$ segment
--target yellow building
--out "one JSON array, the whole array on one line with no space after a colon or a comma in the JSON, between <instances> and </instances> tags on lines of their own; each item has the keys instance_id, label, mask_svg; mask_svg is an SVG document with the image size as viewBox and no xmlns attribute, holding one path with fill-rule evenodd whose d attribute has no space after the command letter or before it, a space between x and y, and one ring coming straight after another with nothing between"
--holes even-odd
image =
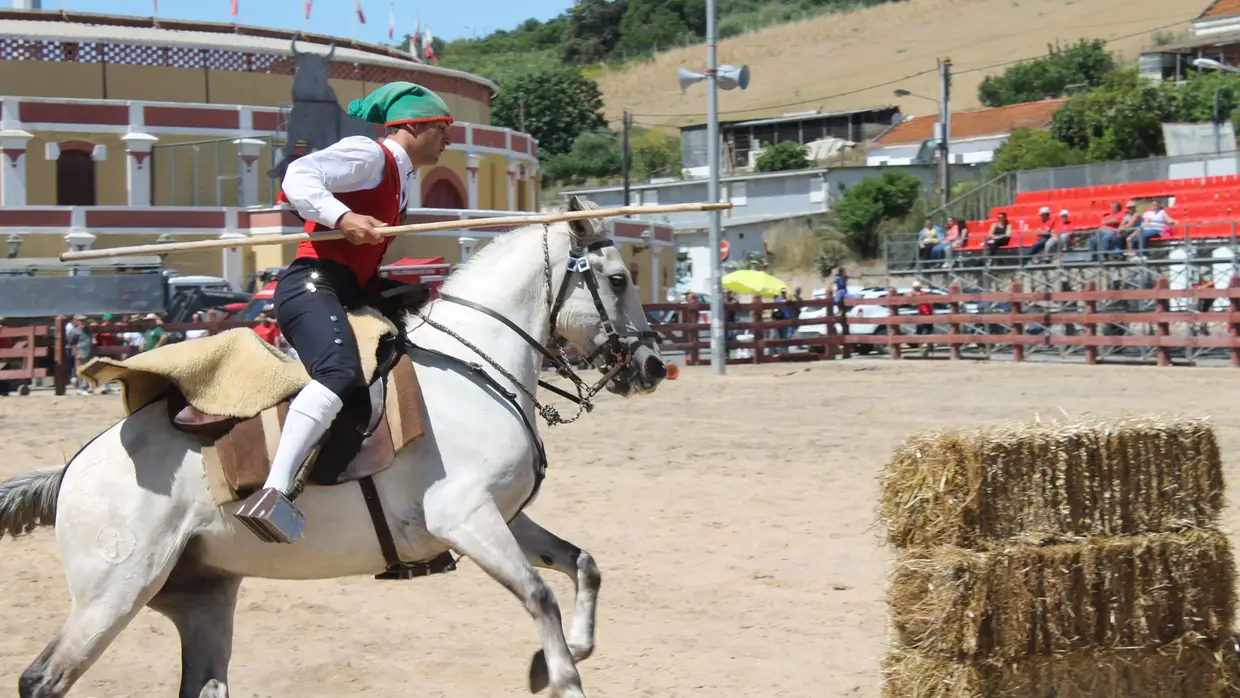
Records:
<instances>
[{"instance_id":1,"label":"yellow building","mask_svg":"<svg viewBox=\"0 0 1240 698\"><path fill-rule=\"evenodd\" d=\"M442 96L456 116L451 145L436 168L422 168L410 208L410 222L496 215L504 211L535 211L539 208L540 173L536 141L526 134L490 125L495 84L478 76L413 61L407 52L328 36L226 24L44 11L6 12L0 20L0 138L4 167L0 167L0 234L20 242L21 257L55 257L67 249L139 244L163 239L192 240L300 230L300 221L275 204L280 182L266 174L281 158L292 101L297 52L326 57L328 81L341 108L383 83L402 79L425 85ZM292 244L170 257L168 264L183 273L223 276L238 288L251 271L286 265L295 249ZM389 256L442 257L455 264L496 233L483 230L399 237ZM674 267L674 253L656 254L671 243L670 227L618 222L617 236L633 235L626 252L651 250L649 270Z\"/></svg>"}]
</instances>

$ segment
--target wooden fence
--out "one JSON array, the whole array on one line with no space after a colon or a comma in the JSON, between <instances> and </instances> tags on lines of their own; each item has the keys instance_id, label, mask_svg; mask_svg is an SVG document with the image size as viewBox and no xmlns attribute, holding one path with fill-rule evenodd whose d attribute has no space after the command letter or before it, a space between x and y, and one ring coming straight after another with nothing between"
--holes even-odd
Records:
<instances>
[{"instance_id":1,"label":"wooden fence","mask_svg":"<svg viewBox=\"0 0 1240 698\"><path fill-rule=\"evenodd\" d=\"M9 380L26 381L36 378L43 378L49 374L46 366L39 366L40 362L45 364L50 351L46 340L49 334L47 326L32 326L8 327L0 326L0 380Z\"/></svg>"},{"instance_id":2,"label":"wooden fence","mask_svg":"<svg viewBox=\"0 0 1240 698\"><path fill-rule=\"evenodd\" d=\"M956 283L944 294L900 295L890 288L884 297L868 299L846 298L845 311L864 306L886 306L887 315L856 317L836 313L830 300L802 301L802 314L813 308L826 308L825 316L776 321L725 322L730 364L847 358L861 346L886 346L892 359L902 359L902 345L947 346L950 359L961 359L963 346L1010 346L1014 361L1024 361L1029 346L1082 347L1086 364L1099 363L1099 347L1126 347L1154 349L1158 366L1171 365L1173 349L1225 349L1232 367L1240 367L1240 276L1233 276L1228 288L1170 289L1166 277L1159 278L1154 289L1099 290L1093 281L1082 291L1052 292L1025 292L1017 281L1010 292L961 293ZM686 365L708 364L710 324L698 321L706 306L695 304L654 304L647 306L654 329L664 334L663 349L684 351ZM787 306L781 303L726 304L725 316L748 312L751 318L762 318L765 312ZM768 338L769 329L822 325L822 336L783 338ZM1097 312L1099 303L1142 302L1153 305L1151 310L1142 312ZM1149 335L1099 333L1099 327L1150 325L1154 331ZM900 306L916 310L919 304L948 305L948 312L928 315L899 314ZM1172 334L1172 326L1219 326L1224 329L1216 334ZM849 323L884 327L885 333L850 334ZM1006 312L961 312L966 304L982 307L1007 304ZM1201 301L1227 300L1225 311L1201 311ZM931 326L928 334L905 333L901 326ZM1190 304L1192 310L1172 310L1173 301ZM787 347L808 347L808 352L779 352ZM947 325L948 333L934 334L933 325ZM996 325L1007 326L1004 333L987 333ZM982 332L962 331L962 326L987 328ZM734 350L749 350L743 358L731 355ZM1040 327L1037 333L1026 332L1031 325ZM752 335L752 339L735 341L735 337ZM677 321L661 322L670 315Z\"/></svg>"}]
</instances>

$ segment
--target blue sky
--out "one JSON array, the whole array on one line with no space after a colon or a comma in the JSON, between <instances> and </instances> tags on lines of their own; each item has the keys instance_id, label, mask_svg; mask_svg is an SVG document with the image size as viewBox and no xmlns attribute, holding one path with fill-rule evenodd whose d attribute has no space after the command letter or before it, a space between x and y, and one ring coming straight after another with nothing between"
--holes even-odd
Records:
<instances>
[{"instance_id":1,"label":"blue sky","mask_svg":"<svg viewBox=\"0 0 1240 698\"><path fill-rule=\"evenodd\" d=\"M304 0L238 0L238 14L235 18L230 15L231 0L157 0L160 17L225 22L303 30L378 43L387 43L390 0L360 0L367 24L359 25L352 0L314 0L310 20L304 21ZM417 11L424 27L429 27L435 37L447 40L461 37L482 36L496 29L511 29L531 17L546 21L572 6L572 0L462 0L431 2L424 0L395 0L396 38L412 32ZM112 14L151 16L155 0L43 0L43 9L61 9ZM0 0L5 7L12 4L7 0Z\"/></svg>"}]
</instances>

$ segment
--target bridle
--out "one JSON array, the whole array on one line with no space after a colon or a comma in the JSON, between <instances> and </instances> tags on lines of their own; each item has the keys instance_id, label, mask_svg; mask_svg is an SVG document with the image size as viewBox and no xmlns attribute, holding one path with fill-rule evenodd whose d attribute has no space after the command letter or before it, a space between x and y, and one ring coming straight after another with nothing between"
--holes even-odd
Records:
<instances>
[{"instance_id":1,"label":"bridle","mask_svg":"<svg viewBox=\"0 0 1240 698\"><path fill-rule=\"evenodd\" d=\"M574 245L570 250L565 275L557 294L552 296L553 277L549 251L549 226L545 224L542 239L547 304L550 309L549 326L551 342L558 346L563 338L557 326L558 315L575 284L572 280L578 276L583 278L599 315L606 340L585 357L586 362L597 367L604 375L591 386L573 371L562 349L555 354L506 317L478 303L442 292L437 295L440 300L464 306L483 313L503 323L548 360L559 375L573 383L577 394L572 394L540 379L537 384L576 403L579 409L571 419L563 419L554 406L541 404L535 395L501 365L457 333L423 314L419 315L426 324L452 337L476 353L530 398L538 411L549 426L571 423L593 409L592 399L622 370L631 365L633 357L623 340L660 339L660 335L653 331L641 331L631 326L617 330L602 301L598 280L589 263L589 253L616 246L611 239L597 241L585 246ZM481 367L473 364L474 371L481 371Z\"/></svg>"}]
</instances>

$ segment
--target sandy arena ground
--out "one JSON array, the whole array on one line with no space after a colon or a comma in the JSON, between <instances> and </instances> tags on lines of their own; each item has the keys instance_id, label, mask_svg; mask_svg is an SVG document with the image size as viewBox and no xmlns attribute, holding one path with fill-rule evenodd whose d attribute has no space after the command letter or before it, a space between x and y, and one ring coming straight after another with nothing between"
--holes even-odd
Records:
<instances>
[{"instance_id":1,"label":"sandy arena ground","mask_svg":"<svg viewBox=\"0 0 1240 698\"><path fill-rule=\"evenodd\" d=\"M1240 381L1227 369L1174 369L855 360L802 366L735 367L722 382L703 368L690 369L648 399L605 399L591 417L549 433L550 474L532 513L542 524L594 552L603 570L598 651L582 668L587 693L594 698L696 696L716 698L879 696L878 668L886 637L884 584L888 555L873 524L877 477L891 448L911 430L1023 418L1165 410L1215 416L1232 487L1240 487ZM479 698L525 695L526 666L538 640L528 616L509 594L466 561L455 574L407 582L379 582L364 578L305 583L247 580L242 589L230 684L234 696L404 695ZM0 587L5 590L0 640L0 691L12 692L20 674L52 636L68 608L62 573L50 531L0 543ZM117 398L43 395L0 399L0 431L6 451L0 473L4 477L62 460L121 415ZM178 640L170 622L145 609L77 686L72 696L175 696L179 672ZM550 579L567 616L572 599L568 581L555 574ZM1233 505L1224 521L1233 538L1240 516Z\"/></svg>"}]
</instances>

